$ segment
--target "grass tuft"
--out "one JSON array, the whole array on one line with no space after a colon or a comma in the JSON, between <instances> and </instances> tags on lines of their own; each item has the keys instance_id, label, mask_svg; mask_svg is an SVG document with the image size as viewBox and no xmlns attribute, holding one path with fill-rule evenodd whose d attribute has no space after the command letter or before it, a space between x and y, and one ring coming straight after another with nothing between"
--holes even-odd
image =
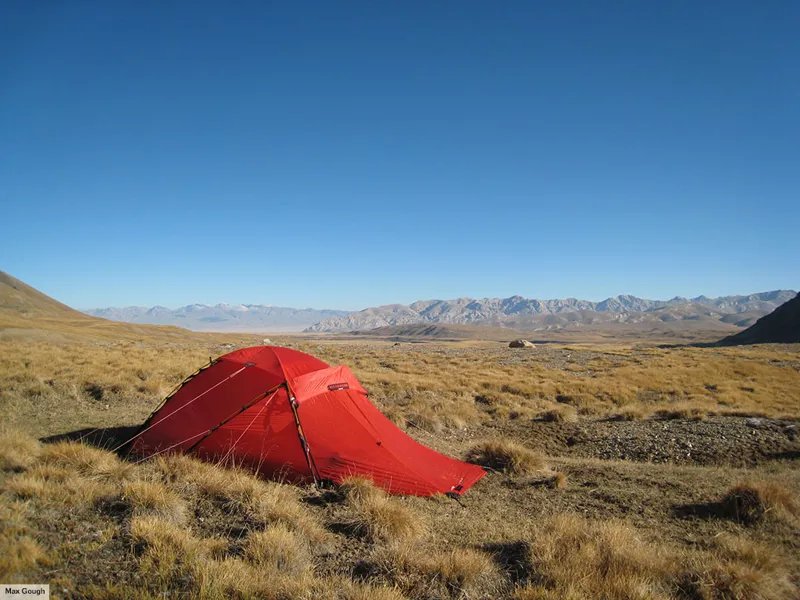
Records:
<instances>
[{"instance_id":1,"label":"grass tuft","mask_svg":"<svg viewBox=\"0 0 800 600\"><path fill-rule=\"evenodd\" d=\"M734 600L743 599L766 600L790 600L797 597L798 589L792 584L790 571L787 567L785 558L777 552L776 548L759 543L745 537L722 535L715 539L715 546L702 555L693 555L686 560L684 569L677 577L676 586L681 596L701 600Z\"/></svg>"},{"instance_id":2,"label":"grass tuft","mask_svg":"<svg viewBox=\"0 0 800 600\"><path fill-rule=\"evenodd\" d=\"M8 429L0 429L0 470L7 471L20 471L29 468L37 459L42 451L42 444L37 440L16 430Z\"/></svg>"},{"instance_id":3,"label":"grass tuft","mask_svg":"<svg viewBox=\"0 0 800 600\"><path fill-rule=\"evenodd\" d=\"M538 598L605 598L609 600L618 600L638 598L667 598L662 581L672 565L670 558L654 547L640 540L633 529L624 523L611 521L597 523L569 514L562 514L552 518L534 534L529 544L531 572L529 576L535 578L535 582L517 589L515 597L527 600Z\"/></svg>"},{"instance_id":4,"label":"grass tuft","mask_svg":"<svg viewBox=\"0 0 800 600\"><path fill-rule=\"evenodd\" d=\"M539 417L542 420L546 422L569 423L574 423L578 421L578 417L577 410L572 405L563 405L558 407L542 412Z\"/></svg>"},{"instance_id":5,"label":"grass tuft","mask_svg":"<svg viewBox=\"0 0 800 600\"><path fill-rule=\"evenodd\" d=\"M108 451L78 442L68 441L45 445L41 457L42 463L69 469L76 474L83 476L92 476L112 480L121 481L129 477L133 470L133 464L122 461L114 454Z\"/></svg>"},{"instance_id":6,"label":"grass tuft","mask_svg":"<svg viewBox=\"0 0 800 600\"><path fill-rule=\"evenodd\" d=\"M154 516L176 525L180 525L186 522L188 513L186 502L176 493L164 484L160 482L142 481L136 481L126 485L123 489L122 500L130 505L134 516Z\"/></svg>"},{"instance_id":7,"label":"grass tuft","mask_svg":"<svg viewBox=\"0 0 800 600\"><path fill-rule=\"evenodd\" d=\"M725 493L719 504L722 516L746 524L755 524L766 520L791 521L800 516L800 503L795 492L778 483L770 482L747 482L736 485Z\"/></svg>"},{"instance_id":8,"label":"grass tuft","mask_svg":"<svg viewBox=\"0 0 800 600\"><path fill-rule=\"evenodd\" d=\"M282 572L298 574L308 571L311 567L309 550L306 543L295 533L282 524L269 526L266 530L251 533L247 539L245 549L245 556L252 564L258 567L268 567Z\"/></svg>"},{"instance_id":9,"label":"grass tuft","mask_svg":"<svg viewBox=\"0 0 800 600\"><path fill-rule=\"evenodd\" d=\"M563 489L567 487L567 476L562 472L557 472L547 480L547 484L549 488L556 489Z\"/></svg>"},{"instance_id":10,"label":"grass tuft","mask_svg":"<svg viewBox=\"0 0 800 600\"><path fill-rule=\"evenodd\" d=\"M370 480L355 477L345 479L340 488L344 493L348 506L348 511L341 523L346 529L357 535L365 537L375 542L394 542L411 540L419 538L425 529L422 517L403 504L401 499L388 496L384 491L375 487Z\"/></svg>"},{"instance_id":11,"label":"grass tuft","mask_svg":"<svg viewBox=\"0 0 800 600\"><path fill-rule=\"evenodd\" d=\"M484 466L497 471L501 471L513 475L522 475L531 473L545 468L545 461L540 454L514 442L497 440L489 440L474 446L467 454L467 461Z\"/></svg>"}]
</instances>

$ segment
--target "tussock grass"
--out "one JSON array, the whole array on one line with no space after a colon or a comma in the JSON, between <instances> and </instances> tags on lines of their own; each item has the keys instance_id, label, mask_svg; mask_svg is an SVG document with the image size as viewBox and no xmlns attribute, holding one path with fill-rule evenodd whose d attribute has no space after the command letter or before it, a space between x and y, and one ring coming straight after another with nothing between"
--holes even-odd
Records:
<instances>
[{"instance_id":1,"label":"tussock grass","mask_svg":"<svg viewBox=\"0 0 800 600\"><path fill-rule=\"evenodd\" d=\"M46 464L34 466L10 480L5 487L6 491L22 499L56 503L73 507L86 509L101 501L113 499L118 493L118 487L110 482L102 479L77 476L65 469Z\"/></svg>"},{"instance_id":2,"label":"tussock grass","mask_svg":"<svg viewBox=\"0 0 800 600\"><path fill-rule=\"evenodd\" d=\"M469 549L463 549L459 548L434 558L429 567L429 572L441 578L452 595L458 597L465 595L480 582L482 578L489 576L494 572L495 568L489 557L484 553Z\"/></svg>"},{"instance_id":3,"label":"tussock grass","mask_svg":"<svg viewBox=\"0 0 800 600\"><path fill-rule=\"evenodd\" d=\"M563 489L567 487L567 476L562 472L556 472L549 478L547 483L550 488L555 489Z\"/></svg>"},{"instance_id":4,"label":"tussock grass","mask_svg":"<svg viewBox=\"0 0 800 600\"><path fill-rule=\"evenodd\" d=\"M133 465L120 459L113 453L83 443L70 441L64 441L46 445L41 455L41 462L46 465L51 465L67 469L80 476L96 477L116 481L122 481L129 477L133 470Z\"/></svg>"},{"instance_id":5,"label":"tussock grass","mask_svg":"<svg viewBox=\"0 0 800 600\"><path fill-rule=\"evenodd\" d=\"M35 439L16 430L5 428L0 429L0 430L0 470L7 471L18 471L23 470L31 466L36 460L42 452L42 445Z\"/></svg>"},{"instance_id":6,"label":"tussock grass","mask_svg":"<svg viewBox=\"0 0 800 600\"><path fill-rule=\"evenodd\" d=\"M3 551L0 555L0 575L6 583L20 582L24 579L21 575L36 565L47 563L46 552L38 542L27 536L11 536L4 531L0 536L0 547Z\"/></svg>"},{"instance_id":7,"label":"tussock grass","mask_svg":"<svg viewBox=\"0 0 800 600\"><path fill-rule=\"evenodd\" d=\"M638 421L646 419L651 414L645 408L638 406L629 406L613 413L610 417L612 420L621 421Z\"/></svg>"},{"instance_id":8,"label":"tussock grass","mask_svg":"<svg viewBox=\"0 0 800 600\"><path fill-rule=\"evenodd\" d=\"M597 523L568 513L552 517L533 536L529 543L530 552L531 576L536 581L516 590L516 597L527 600L535 598L604 598L610 600L626 600L634 598L668 598L664 583L672 564L669 556L660 552L658 548L644 542L631 527L621 522L609 521Z\"/></svg>"},{"instance_id":9,"label":"tussock grass","mask_svg":"<svg viewBox=\"0 0 800 600\"><path fill-rule=\"evenodd\" d=\"M284 572L298 574L308 571L311 567L310 554L307 543L294 532L281 524L271 526L264 530L251 533L248 537L246 542L245 557L256 566L264 566Z\"/></svg>"},{"instance_id":10,"label":"tussock grass","mask_svg":"<svg viewBox=\"0 0 800 600\"><path fill-rule=\"evenodd\" d=\"M574 423L578 421L577 409L569 405L562 406L545 411L540 414L540 419L547 422Z\"/></svg>"},{"instance_id":11,"label":"tussock grass","mask_svg":"<svg viewBox=\"0 0 800 600\"><path fill-rule=\"evenodd\" d=\"M394 542L418 539L424 531L424 523L422 517L407 506L400 499L388 496L384 491L374 487L371 481L358 477L352 477L344 480L340 488L346 499L349 509L341 523L345 528L357 535L365 537L375 542Z\"/></svg>"},{"instance_id":12,"label":"tussock grass","mask_svg":"<svg viewBox=\"0 0 800 600\"><path fill-rule=\"evenodd\" d=\"M224 468L182 455L158 456L157 467L168 479L178 480L184 494L204 494L220 499L228 509L245 515L257 525L264 526L281 523L309 538L324 541L327 537L325 530L312 514L304 508L300 502L297 488L279 483L257 479L246 471L235 468Z\"/></svg>"},{"instance_id":13,"label":"tussock grass","mask_svg":"<svg viewBox=\"0 0 800 600\"><path fill-rule=\"evenodd\" d=\"M495 470L504 472L513 475L523 475L544 469L546 465L543 456L515 442L499 440L488 440L473 447L467 454L467 461Z\"/></svg>"},{"instance_id":14,"label":"tussock grass","mask_svg":"<svg viewBox=\"0 0 800 600\"><path fill-rule=\"evenodd\" d=\"M343 495L346 501L351 504L369 501L385 496L384 491L374 485L373 481L367 478L359 476L350 476L343 479L338 488L339 493Z\"/></svg>"},{"instance_id":15,"label":"tussock grass","mask_svg":"<svg viewBox=\"0 0 800 600\"><path fill-rule=\"evenodd\" d=\"M719 506L721 515L732 520L748 524L755 524L767 520L772 520L792 522L800 516L800 502L795 492L779 483L763 482L747 482L739 484L728 490L720 501Z\"/></svg>"},{"instance_id":16,"label":"tussock grass","mask_svg":"<svg viewBox=\"0 0 800 600\"><path fill-rule=\"evenodd\" d=\"M423 429L439 431L449 428L446 416L467 409L459 418L469 427L490 419L507 419L513 414L535 415L552 409L554 401L573 406L582 415L610 416L619 413L622 408L640 408L648 415L659 409L683 410L687 406L709 414L765 414L769 416L798 415L795 390L800 388L800 372L788 366L797 360L793 353L767 347L644 349L572 348L574 361L577 353L596 353L581 366L552 364L551 351L514 356L506 348L464 347L431 351L406 347L399 349L354 344L302 345L300 349L310 351L328 362L348 364L371 393L372 400L396 422L405 427L410 420Z\"/></svg>"},{"instance_id":17,"label":"tussock grass","mask_svg":"<svg viewBox=\"0 0 800 600\"><path fill-rule=\"evenodd\" d=\"M186 522L188 515L188 508L186 502L175 492L163 483L152 481L135 481L124 486L122 493L122 500L130 505L134 516L154 516L176 525L180 525Z\"/></svg>"},{"instance_id":18,"label":"tussock grass","mask_svg":"<svg viewBox=\"0 0 800 600\"><path fill-rule=\"evenodd\" d=\"M682 596L704 600L737 600L741 599L764 600L790 600L797 597L798 589L791 582L791 575L785 557L774 548L741 536L724 535L716 538L714 547L702 554L690 556L684 559L684 570L677 575L677 587Z\"/></svg>"},{"instance_id":19,"label":"tussock grass","mask_svg":"<svg viewBox=\"0 0 800 600\"><path fill-rule=\"evenodd\" d=\"M489 556L481 552L465 548L456 548L448 552L432 552L423 547L410 544L395 544L377 547L369 557L367 562L374 575L379 575L388 580L412 598L456 598L471 597L481 590L487 597L491 597L500 589L497 570Z\"/></svg>"},{"instance_id":20,"label":"tussock grass","mask_svg":"<svg viewBox=\"0 0 800 600\"><path fill-rule=\"evenodd\" d=\"M596 505L591 502L621 503L619 490L605 489L603 477L589 489L581 469L570 470L571 490L539 506L536 486L496 486L489 477L467 495L468 512L451 502L392 499L359 483L343 490L344 504L293 486L258 480L243 469L225 469L178 455L133 465L94 448L68 444L42 444L13 432L16 441L0 441L0 519L10 512L20 515L16 525L0 525L0 581L51 580L79 597L116 598L196 597L335 598L509 598L519 580L499 571L472 549L524 537L530 566L517 593L533 598L798 598L790 579L798 564L792 553L792 499L777 509L768 494L758 495L768 527L745 530L761 542L717 535L731 524L713 520L702 522L704 545L681 547L671 542L676 530L668 521L646 520L647 536L624 525L581 519L576 527L552 525L551 511ZM505 431L505 419L528 420L556 407L569 406L585 418L631 413L636 420L669 409L679 418L693 418L684 408L715 414L798 415L796 390L800 387L796 353L770 348L692 349L627 349L617 352L572 348L573 368L548 357L561 353L544 350L511 358L505 349L454 347L438 349L304 342L299 347L331 363L350 365L381 409L416 436L416 429L444 432L438 447L457 455L483 422ZM45 344L0 341L0 409L10 422L35 428L37 436L102 426L141 423L162 394L222 350L201 344ZM342 515L356 520L365 539L355 539L336 527ZM709 497L740 477L726 471L713 475L722 487L707 487ZM365 557L371 569L362 574L356 557ZM546 471L537 476L557 484L556 475ZM674 473L690 482L688 470ZM169 492L160 500L159 485Z\"/></svg>"},{"instance_id":21,"label":"tussock grass","mask_svg":"<svg viewBox=\"0 0 800 600\"><path fill-rule=\"evenodd\" d=\"M38 564L48 565L46 553L40 544L30 536L30 532L25 520L26 506L18 501L6 504L0 504L0 581L11 583L25 581L25 574Z\"/></svg>"},{"instance_id":22,"label":"tussock grass","mask_svg":"<svg viewBox=\"0 0 800 600\"><path fill-rule=\"evenodd\" d=\"M668 420L685 419L696 421L704 420L707 416L707 412L699 408L691 406L681 405L668 408L656 410L654 415L659 418Z\"/></svg>"}]
</instances>

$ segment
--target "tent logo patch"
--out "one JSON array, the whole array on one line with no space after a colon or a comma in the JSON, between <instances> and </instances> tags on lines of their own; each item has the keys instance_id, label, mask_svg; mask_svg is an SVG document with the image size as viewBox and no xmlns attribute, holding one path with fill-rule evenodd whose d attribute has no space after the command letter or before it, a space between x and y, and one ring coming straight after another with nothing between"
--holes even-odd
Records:
<instances>
[{"instance_id":1,"label":"tent logo patch","mask_svg":"<svg viewBox=\"0 0 800 600\"><path fill-rule=\"evenodd\" d=\"M341 382L343 383L337 383L331 384L327 386L330 391L344 390L349 389L349 384L345 382Z\"/></svg>"}]
</instances>

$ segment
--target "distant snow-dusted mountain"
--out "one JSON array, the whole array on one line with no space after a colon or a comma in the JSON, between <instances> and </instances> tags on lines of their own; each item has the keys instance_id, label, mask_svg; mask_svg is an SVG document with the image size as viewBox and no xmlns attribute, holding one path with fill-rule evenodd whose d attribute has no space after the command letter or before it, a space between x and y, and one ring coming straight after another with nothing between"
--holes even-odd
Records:
<instances>
[{"instance_id":1,"label":"distant snow-dusted mountain","mask_svg":"<svg viewBox=\"0 0 800 600\"><path fill-rule=\"evenodd\" d=\"M246 332L298 332L322 320L346 316L348 311L332 310L299 309L261 304L219 304L212 306L201 304L193 304L174 309L170 309L162 306L146 307L99 308L82 311L86 314L115 321L143 324L174 325L195 331Z\"/></svg>"},{"instance_id":2,"label":"distant snow-dusted mountain","mask_svg":"<svg viewBox=\"0 0 800 600\"><path fill-rule=\"evenodd\" d=\"M713 298L702 296L691 298L675 297L670 300L650 300L622 294L599 302L594 302L572 298L546 300L530 299L519 296L500 298L437 300L418 301L410 305L396 304L369 308L342 316L329 318L306 328L307 332L327 333L374 329L380 327L430 323L488 325L534 329L558 327L587 322L602 322L613 321L630 323L648 320L670 321L701 318L712 319L745 327L794 297L796 292L789 290L778 290L742 296L728 296Z\"/></svg>"}]
</instances>

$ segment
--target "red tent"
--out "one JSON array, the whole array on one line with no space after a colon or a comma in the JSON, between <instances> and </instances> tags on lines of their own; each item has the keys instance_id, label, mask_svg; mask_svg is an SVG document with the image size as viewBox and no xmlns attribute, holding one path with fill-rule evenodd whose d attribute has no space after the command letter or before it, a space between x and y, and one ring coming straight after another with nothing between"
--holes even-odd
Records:
<instances>
[{"instance_id":1,"label":"red tent","mask_svg":"<svg viewBox=\"0 0 800 600\"><path fill-rule=\"evenodd\" d=\"M347 367L332 367L314 357L291 349L265 346L242 349L223 356L191 377L152 414L133 439L132 451L145 456L172 451L191 453L208 460L234 459L237 464L244 463L266 476L294 481L339 482L349 474L371 478L377 486L396 494L429 495L437 493L463 493L485 474L482 468L445 456L414 441L384 416L367 398L367 393Z\"/></svg>"}]
</instances>

